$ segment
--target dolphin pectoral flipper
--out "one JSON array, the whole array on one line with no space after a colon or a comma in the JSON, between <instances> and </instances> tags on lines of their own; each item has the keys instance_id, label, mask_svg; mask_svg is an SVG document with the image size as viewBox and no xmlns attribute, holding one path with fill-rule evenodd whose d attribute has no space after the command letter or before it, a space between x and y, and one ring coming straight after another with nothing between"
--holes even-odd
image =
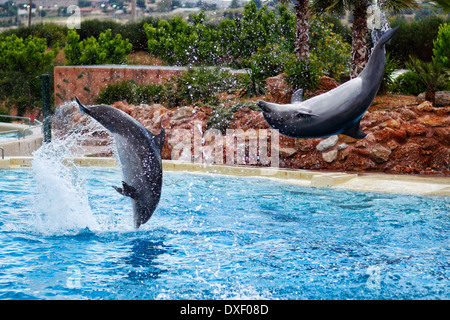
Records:
<instances>
[{"instance_id":1,"label":"dolphin pectoral flipper","mask_svg":"<svg viewBox=\"0 0 450 320\"><path fill-rule=\"evenodd\" d=\"M121 188L114 186L113 187L117 192L124 196L131 197L129 198L136 199L137 197L137 189L127 184L126 182L122 181L123 188Z\"/></svg>"},{"instance_id":2,"label":"dolphin pectoral flipper","mask_svg":"<svg viewBox=\"0 0 450 320\"><path fill-rule=\"evenodd\" d=\"M310 118L312 117L317 115L313 113L311 109L302 107L301 107L296 110L296 116L302 118Z\"/></svg>"},{"instance_id":3,"label":"dolphin pectoral flipper","mask_svg":"<svg viewBox=\"0 0 450 320\"><path fill-rule=\"evenodd\" d=\"M362 131L360 127L360 122L358 121L355 125L343 131L342 134L349 136L356 139L363 139L367 134Z\"/></svg>"}]
</instances>

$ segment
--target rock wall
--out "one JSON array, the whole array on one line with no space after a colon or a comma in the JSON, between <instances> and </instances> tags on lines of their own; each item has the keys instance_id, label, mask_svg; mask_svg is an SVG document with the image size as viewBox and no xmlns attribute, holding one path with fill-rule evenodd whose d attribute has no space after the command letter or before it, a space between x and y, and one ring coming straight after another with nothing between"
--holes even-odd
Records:
<instances>
[{"instance_id":1,"label":"rock wall","mask_svg":"<svg viewBox=\"0 0 450 320\"><path fill-rule=\"evenodd\" d=\"M417 104L414 96L390 96L376 97L374 103L361 121L361 128L368 134L366 138L358 140L342 135L319 139L296 139L279 135L279 150L275 150L279 155L279 166L283 168L356 172L382 172L402 174L450 175L450 106L435 108L428 102ZM168 109L159 104L134 106L123 102L116 102L113 106L128 113L153 132L158 133L162 124L166 131L166 141L162 154L163 159L172 159L181 155L174 150L180 142L180 131L182 138L188 136L188 144L195 136L195 129L206 133L208 120L213 110L207 107L195 107L185 106L172 109ZM260 112L243 107L234 113L228 128L234 130L270 129ZM71 118L70 122L79 127L87 118L74 108L67 116ZM220 142L217 137L210 141L203 141L203 146L211 147ZM184 160L199 161L195 158L194 141L192 140L192 157ZM71 129L66 120L60 128ZM250 163L251 155L247 154L244 163ZM226 163L226 152L223 152L223 163ZM249 135L249 140L258 138ZM263 165L258 161L255 165ZM222 138L226 137L225 131Z\"/></svg>"}]
</instances>

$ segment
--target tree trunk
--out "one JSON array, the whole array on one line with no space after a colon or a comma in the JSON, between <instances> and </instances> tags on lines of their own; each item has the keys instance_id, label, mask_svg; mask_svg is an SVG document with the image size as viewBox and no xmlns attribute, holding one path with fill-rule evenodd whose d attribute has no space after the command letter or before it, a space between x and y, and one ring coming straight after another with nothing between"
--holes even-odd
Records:
<instances>
[{"instance_id":1,"label":"tree trunk","mask_svg":"<svg viewBox=\"0 0 450 320\"><path fill-rule=\"evenodd\" d=\"M425 93L425 100L428 101L432 102L433 106L435 106L435 88L432 86L428 86Z\"/></svg>"},{"instance_id":2,"label":"tree trunk","mask_svg":"<svg viewBox=\"0 0 450 320\"><path fill-rule=\"evenodd\" d=\"M294 53L297 60L305 60L309 59L309 9L308 0L298 0L294 6L294 10L296 17L296 30L295 49Z\"/></svg>"},{"instance_id":3,"label":"tree trunk","mask_svg":"<svg viewBox=\"0 0 450 320\"><path fill-rule=\"evenodd\" d=\"M32 17L32 0L30 0L29 3L28 22L28 27L32 26L31 25Z\"/></svg>"},{"instance_id":4,"label":"tree trunk","mask_svg":"<svg viewBox=\"0 0 450 320\"><path fill-rule=\"evenodd\" d=\"M366 63L368 60L369 52L367 46L367 37L368 33L367 20L367 16L368 0L363 0L356 3L353 13L352 36L352 46L351 69L350 75L352 79L358 76L364 68Z\"/></svg>"}]
</instances>

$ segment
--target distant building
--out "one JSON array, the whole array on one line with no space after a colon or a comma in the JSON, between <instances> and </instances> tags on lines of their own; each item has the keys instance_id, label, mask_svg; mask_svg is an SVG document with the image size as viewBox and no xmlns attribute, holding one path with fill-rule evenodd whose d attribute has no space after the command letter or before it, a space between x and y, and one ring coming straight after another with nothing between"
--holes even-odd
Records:
<instances>
[{"instance_id":1,"label":"distant building","mask_svg":"<svg viewBox=\"0 0 450 320\"><path fill-rule=\"evenodd\" d=\"M78 4L78 0L33 0L33 5L35 5L37 9L38 8L42 7L42 9L54 9L58 7L67 7L71 5L76 5ZM14 3L19 5L24 4L29 4L29 0L13 0ZM0 4L2 4L8 1L9 0L0 0Z\"/></svg>"}]
</instances>

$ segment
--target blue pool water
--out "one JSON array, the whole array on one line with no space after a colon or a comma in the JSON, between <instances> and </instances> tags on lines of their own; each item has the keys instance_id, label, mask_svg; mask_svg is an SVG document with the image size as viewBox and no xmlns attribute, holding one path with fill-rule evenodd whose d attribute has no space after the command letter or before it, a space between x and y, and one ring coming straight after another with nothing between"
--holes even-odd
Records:
<instances>
[{"instance_id":1,"label":"blue pool water","mask_svg":"<svg viewBox=\"0 0 450 320\"><path fill-rule=\"evenodd\" d=\"M120 184L121 174L117 169L76 169L67 183L47 175L46 182L33 170L0 170L0 299L450 299L450 249L450 198L350 192L342 190L299 187L268 179L202 175L165 172L161 203L150 221L137 231L132 228L132 214L129 200L119 195L111 186Z\"/></svg>"},{"instance_id":2,"label":"blue pool water","mask_svg":"<svg viewBox=\"0 0 450 320\"><path fill-rule=\"evenodd\" d=\"M0 141L10 140L13 139L17 139L18 135L15 131L14 133L2 134L0 134Z\"/></svg>"}]
</instances>

